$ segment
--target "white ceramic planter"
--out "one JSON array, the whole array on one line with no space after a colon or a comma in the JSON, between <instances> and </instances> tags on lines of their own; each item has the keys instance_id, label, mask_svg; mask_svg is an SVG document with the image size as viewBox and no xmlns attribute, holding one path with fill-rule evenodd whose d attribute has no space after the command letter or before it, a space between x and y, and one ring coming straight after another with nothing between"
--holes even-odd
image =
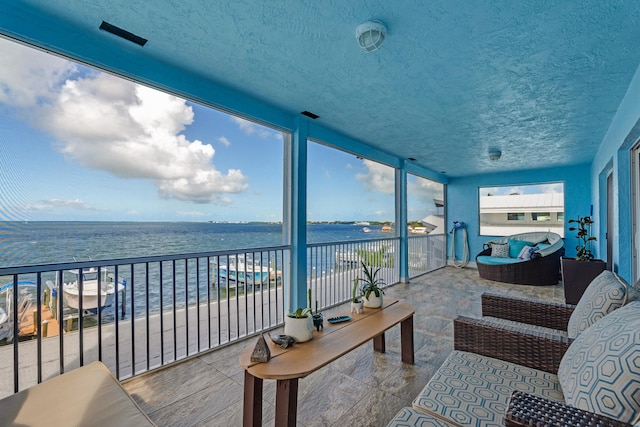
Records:
<instances>
[{"instance_id":1,"label":"white ceramic planter","mask_svg":"<svg viewBox=\"0 0 640 427\"><path fill-rule=\"evenodd\" d=\"M313 338L313 320L310 314L307 318L292 318L288 316L285 316L284 334L292 337L299 343L308 341Z\"/></svg>"},{"instance_id":2,"label":"white ceramic planter","mask_svg":"<svg viewBox=\"0 0 640 427\"><path fill-rule=\"evenodd\" d=\"M360 314L363 312L363 302L361 301L357 303L351 302L351 313Z\"/></svg>"},{"instance_id":3,"label":"white ceramic planter","mask_svg":"<svg viewBox=\"0 0 640 427\"><path fill-rule=\"evenodd\" d=\"M377 296L372 292L369 296L369 298L363 297L364 305L364 307L371 308L378 308L382 306L383 299L383 295L381 292L379 297L375 297Z\"/></svg>"}]
</instances>

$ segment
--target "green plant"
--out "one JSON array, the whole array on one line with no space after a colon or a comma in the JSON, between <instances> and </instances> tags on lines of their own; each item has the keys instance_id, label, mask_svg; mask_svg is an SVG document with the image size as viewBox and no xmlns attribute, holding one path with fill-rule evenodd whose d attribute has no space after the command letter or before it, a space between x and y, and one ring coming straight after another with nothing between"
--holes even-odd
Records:
<instances>
[{"instance_id":1,"label":"green plant","mask_svg":"<svg viewBox=\"0 0 640 427\"><path fill-rule=\"evenodd\" d=\"M382 278L378 278L377 276L381 268L379 267L373 271L373 267L370 269L363 261L361 263L365 277L363 278L359 278L357 279L363 282L361 289L361 294L368 300L370 295L373 293L376 297L380 297L381 294L384 294L383 286L385 286L385 282Z\"/></svg>"},{"instance_id":2,"label":"green plant","mask_svg":"<svg viewBox=\"0 0 640 427\"><path fill-rule=\"evenodd\" d=\"M309 288L307 294L308 292L308 306L311 314L313 315L314 311L311 309L312 305L312 293L311 288ZM318 311L318 302L316 299L315 304L315 312L317 315Z\"/></svg>"},{"instance_id":3,"label":"green plant","mask_svg":"<svg viewBox=\"0 0 640 427\"><path fill-rule=\"evenodd\" d=\"M309 314L313 315L313 311L311 307L312 293L311 289L308 289L307 293L308 297L308 308L302 308L300 307L296 309L296 311L288 313L288 317L293 318L307 318ZM316 300L316 314L318 311L318 303Z\"/></svg>"},{"instance_id":4,"label":"green plant","mask_svg":"<svg viewBox=\"0 0 640 427\"><path fill-rule=\"evenodd\" d=\"M576 256L576 260L583 261L589 261L594 259L594 256L591 250L591 242L597 240L597 238L591 235L591 227L593 224L593 220L589 215L584 217L578 217L578 219L570 219L568 223L574 223L578 226L569 228L570 231L577 231L576 237L578 240L578 244L576 247L577 252Z\"/></svg>"},{"instance_id":5,"label":"green plant","mask_svg":"<svg viewBox=\"0 0 640 427\"><path fill-rule=\"evenodd\" d=\"M298 308L296 311L288 313L288 317L293 318L307 318L310 313L311 313L311 309L309 308Z\"/></svg>"},{"instance_id":6,"label":"green plant","mask_svg":"<svg viewBox=\"0 0 640 427\"><path fill-rule=\"evenodd\" d=\"M359 303L361 302L358 294L357 293L359 286L359 278L355 278L354 281L352 292L352 302L355 303Z\"/></svg>"}]
</instances>

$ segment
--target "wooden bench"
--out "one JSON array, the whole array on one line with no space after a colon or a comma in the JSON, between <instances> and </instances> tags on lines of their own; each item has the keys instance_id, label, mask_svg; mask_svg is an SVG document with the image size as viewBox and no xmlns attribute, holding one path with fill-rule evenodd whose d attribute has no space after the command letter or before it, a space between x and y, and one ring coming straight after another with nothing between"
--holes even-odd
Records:
<instances>
[{"instance_id":1,"label":"wooden bench","mask_svg":"<svg viewBox=\"0 0 640 427\"><path fill-rule=\"evenodd\" d=\"M314 338L310 341L298 344L286 349L282 349L266 338L272 357L268 363L251 362L251 356L255 343L245 348L240 357L240 365L245 369L244 388L244 409L243 420L244 426L262 426L262 392L264 379L277 380L275 426L296 426L298 378L303 378L372 339L374 351L385 352L385 343L384 332L397 324L401 324L401 354L403 362L414 364L413 329L414 308L405 301L394 301L379 309L367 309L362 315L352 314L352 321L336 324L330 324L325 320L324 330L314 332Z\"/></svg>"}]
</instances>

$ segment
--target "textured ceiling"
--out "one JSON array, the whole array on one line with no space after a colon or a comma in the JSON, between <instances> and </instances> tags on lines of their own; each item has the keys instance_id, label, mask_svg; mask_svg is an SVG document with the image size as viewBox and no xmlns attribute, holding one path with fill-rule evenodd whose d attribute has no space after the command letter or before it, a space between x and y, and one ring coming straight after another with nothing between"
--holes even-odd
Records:
<instances>
[{"instance_id":1,"label":"textured ceiling","mask_svg":"<svg viewBox=\"0 0 640 427\"><path fill-rule=\"evenodd\" d=\"M244 0L81 0L14 1L1 4L0 32L130 75L137 75L169 86L181 79L202 83L210 81L230 90L221 95L222 103L236 95L242 102L228 108L251 110L253 101L273 107L280 114L294 116L305 109L320 116L316 123L400 158L414 157L419 165L451 177L590 162L598 148L640 62L640 2L591 0L579 2L561 1L512 2L445 0L400 2L355 0L304 1L286 0L263 2ZM366 53L357 46L354 36L357 25L369 19L381 19L389 29L386 42L378 52ZM97 29L104 20L150 40L140 49ZM503 151L500 161L489 161L488 151L493 148ZM141 59L132 62L125 53Z\"/></svg>"}]
</instances>

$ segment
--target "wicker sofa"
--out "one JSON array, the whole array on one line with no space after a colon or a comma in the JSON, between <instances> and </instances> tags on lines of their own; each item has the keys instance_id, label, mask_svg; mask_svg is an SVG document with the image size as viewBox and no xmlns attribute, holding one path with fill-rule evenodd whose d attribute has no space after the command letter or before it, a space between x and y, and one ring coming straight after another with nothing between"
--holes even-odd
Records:
<instances>
[{"instance_id":1,"label":"wicker sofa","mask_svg":"<svg viewBox=\"0 0 640 427\"><path fill-rule=\"evenodd\" d=\"M573 306L485 294L482 299L483 315L503 316L504 323L489 317L478 319L459 317L454 322L454 350L414 401L412 408L403 408L390 423L389 427L412 426L522 426L537 425L544 426L591 425L614 426L630 425L640 420L640 403L636 397L640 392L640 373L637 350L640 345L640 294L612 273L606 272L591 284L577 306Z\"/></svg>"},{"instance_id":2,"label":"wicker sofa","mask_svg":"<svg viewBox=\"0 0 640 427\"><path fill-rule=\"evenodd\" d=\"M559 234L548 232L530 232L495 239L484 244L484 249L476 257L476 263L480 277L485 279L515 284L538 285L553 285L558 283L560 268L560 258L564 252L563 241ZM496 246L509 245L509 256L496 256ZM535 249L524 259L519 258L520 251L525 246Z\"/></svg>"}]
</instances>

